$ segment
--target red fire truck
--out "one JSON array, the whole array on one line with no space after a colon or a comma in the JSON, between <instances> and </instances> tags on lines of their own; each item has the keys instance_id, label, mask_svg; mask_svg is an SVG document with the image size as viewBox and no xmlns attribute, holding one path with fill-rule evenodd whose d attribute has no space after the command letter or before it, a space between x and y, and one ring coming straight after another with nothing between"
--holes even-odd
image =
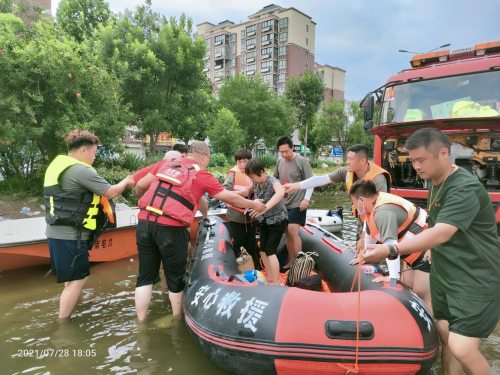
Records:
<instances>
[{"instance_id":1,"label":"red fire truck","mask_svg":"<svg viewBox=\"0 0 500 375\"><path fill-rule=\"evenodd\" d=\"M479 179L490 195L495 209L498 228L500 221L500 129L500 41L484 43L462 48L445 50L413 56L410 61L412 68L404 70L390 77L384 85L367 94L360 104L364 107L365 130L375 134L374 161L392 174L393 184L391 192L407 199L421 207L426 209L429 181L420 179L415 171L404 147L406 140L411 133L421 128L430 127L440 129L448 135L451 142L451 155L456 165L464 168ZM380 108L375 124L373 118L375 101Z\"/></svg>"}]
</instances>

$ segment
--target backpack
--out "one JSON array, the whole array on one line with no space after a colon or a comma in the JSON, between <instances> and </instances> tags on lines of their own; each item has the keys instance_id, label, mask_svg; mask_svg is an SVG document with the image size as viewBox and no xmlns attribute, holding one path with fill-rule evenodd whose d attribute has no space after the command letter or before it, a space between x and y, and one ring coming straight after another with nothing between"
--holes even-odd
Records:
<instances>
[{"instance_id":1,"label":"backpack","mask_svg":"<svg viewBox=\"0 0 500 375\"><path fill-rule=\"evenodd\" d=\"M312 255L318 256L317 252L309 252L305 253L301 251L296 254L289 269L287 281L287 286L293 286L301 279L308 276L315 266L315 262Z\"/></svg>"},{"instance_id":2,"label":"backpack","mask_svg":"<svg viewBox=\"0 0 500 375\"><path fill-rule=\"evenodd\" d=\"M173 159L162 162L158 168L158 172L155 177L148 190L140 200L138 204L141 210L148 210L150 214L157 216L163 216L180 222L187 226L191 225L198 206L198 202L194 198L192 194L192 184L197 172L201 169L193 160L179 159L181 160Z\"/></svg>"}]
</instances>

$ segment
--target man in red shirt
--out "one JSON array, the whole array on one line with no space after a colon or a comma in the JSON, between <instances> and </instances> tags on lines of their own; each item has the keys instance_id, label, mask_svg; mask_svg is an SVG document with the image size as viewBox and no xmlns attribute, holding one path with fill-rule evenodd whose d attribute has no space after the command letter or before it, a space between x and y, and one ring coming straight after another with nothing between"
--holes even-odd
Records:
<instances>
[{"instance_id":1,"label":"man in red shirt","mask_svg":"<svg viewBox=\"0 0 500 375\"><path fill-rule=\"evenodd\" d=\"M187 158L173 161L167 160L159 164L138 182L134 190L134 196L143 196L138 204L141 211L138 216L139 220L136 237L139 256L139 273L135 294L135 302L138 319L145 320L152 293L152 285L160 280L158 271L160 262L163 264L167 280L172 311L174 316L182 315L182 301L184 285L183 279L185 272L188 253L189 227L192 223L201 198L205 193L237 207L250 208L260 212L265 210L265 205L258 201L251 201L224 189L215 177L205 170L210 160L210 150L204 142L196 141L191 144Z\"/></svg>"}]
</instances>

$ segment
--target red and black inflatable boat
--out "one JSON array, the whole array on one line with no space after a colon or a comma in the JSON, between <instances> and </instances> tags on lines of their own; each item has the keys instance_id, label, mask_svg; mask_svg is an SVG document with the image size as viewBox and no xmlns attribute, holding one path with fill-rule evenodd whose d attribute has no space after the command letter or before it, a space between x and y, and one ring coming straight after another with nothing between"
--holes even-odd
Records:
<instances>
[{"instance_id":1,"label":"red and black inflatable boat","mask_svg":"<svg viewBox=\"0 0 500 375\"><path fill-rule=\"evenodd\" d=\"M356 355L358 307L358 293L350 291L358 267L349 265L354 253L346 249L327 232L313 225L301 227L300 234L304 251L316 251L316 270L328 284L332 293L315 292L296 288L245 283L243 278L238 276L237 264L228 231L221 218L213 218L199 227L197 243L187 276L184 304L185 317L188 327L206 354L220 367L237 374L345 374L355 361ZM436 358L438 350L438 335L431 315L423 302L407 287L399 283L395 286L370 281L377 275L361 273L359 346L358 361L359 374L424 374L428 372Z\"/></svg>"}]
</instances>

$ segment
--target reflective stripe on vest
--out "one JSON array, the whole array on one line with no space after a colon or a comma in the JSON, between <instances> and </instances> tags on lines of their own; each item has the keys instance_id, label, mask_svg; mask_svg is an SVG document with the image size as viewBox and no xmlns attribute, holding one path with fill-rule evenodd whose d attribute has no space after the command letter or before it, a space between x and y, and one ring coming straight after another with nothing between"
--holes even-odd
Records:
<instances>
[{"instance_id":1,"label":"reflective stripe on vest","mask_svg":"<svg viewBox=\"0 0 500 375\"><path fill-rule=\"evenodd\" d=\"M369 168L368 172L361 178L357 178L356 180L361 179L367 181L373 181L374 178L382 174L386 175L386 179L392 182L392 179L390 175L386 170L371 162L368 162ZM355 176L354 172L347 172L345 181L346 187L347 192L349 192L352 185L355 181ZM366 221L365 220L365 215L358 214L356 208L352 205L352 212L355 217L359 217L362 222ZM390 192L390 186L391 185L387 186L387 191Z\"/></svg>"},{"instance_id":2,"label":"reflective stripe on vest","mask_svg":"<svg viewBox=\"0 0 500 375\"><path fill-rule=\"evenodd\" d=\"M59 180L62 174L70 167L78 164L93 168L88 164L66 155L58 155L52 162L47 169L44 180L44 195L46 203L50 207L46 214L46 222L50 225L65 225L78 227L82 224L85 229L93 230L96 229L96 218L99 211L100 196L98 196L89 191L88 193L75 193L64 191L59 184ZM83 198L88 196L93 195L92 200L89 199L85 202ZM78 212L79 208L84 214ZM61 207L57 209L56 205ZM68 206L66 210L63 207Z\"/></svg>"},{"instance_id":3,"label":"reflective stripe on vest","mask_svg":"<svg viewBox=\"0 0 500 375\"><path fill-rule=\"evenodd\" d=\"M235 167L234 167L228 171L227 175L228 177L230 173L234 173L233 190L231 191L241 191L248 188L252 185L252 182L247 175L241 172L237 166ZM245 209L237 207L236 207L226 204L226 206L237 211L244 213Z\"/></svg>"},{"instance_id":4,"label":"reflective stripe on vest","mask_svg":"<svg viewBox=\"0 0 500 375\"><path fill-rule=\"evenodd\" d=\"M179 222L187 226L191 225L199 203L195 202L192 193L192 183L196 175L201 169L193 160L187 159L173 159L163 161L158 168L158 172L155 177L148 190L139 201L138 205L141 210L146 210L155 216L162 216Z\"/></svg>"},{"instance_id":5,"label":"reflective stripe on vest","mask_svg":"<svg viewBox=\"0 0 500 375\"><path fill-rule=\"evenodd\" d=\"M417 235L409 230L411 224L415 224L419 226L423 229L427 229L426 218L427 215L425 211L417 207L412 203L407 200L392 194L380 192L371 214L366 214L366 222L370 232L370 236L380 242L381 242L380 231L379 231L375 221L375 213L378 207L387 204L392 204L403 208L407 213L407 218L404 222L398 229L398 243L405 241ZM401 257L410 265L421 256L421 252L403 255Z\"/></svg>"}]
</instances>

